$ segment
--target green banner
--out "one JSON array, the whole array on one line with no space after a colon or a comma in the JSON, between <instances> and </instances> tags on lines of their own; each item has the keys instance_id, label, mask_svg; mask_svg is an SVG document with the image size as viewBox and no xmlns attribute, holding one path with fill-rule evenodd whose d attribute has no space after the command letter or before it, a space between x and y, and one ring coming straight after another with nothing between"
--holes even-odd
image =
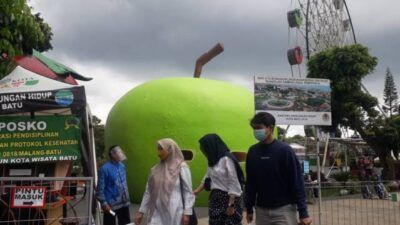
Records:
<instances>
[{"instance_id":1,"label":"green banner","mask_svg":"<svg viewBox=\"0 0 400 225\"><path fill-rule=\"evenodd\" d=\"M76 160L80 159L81 155L81 121L78 117L70 116L36 116L33 118L25 116L2 116L0 119L0 164L27 163L49 162L53 161Z\"/></svg>"}]
</instances>

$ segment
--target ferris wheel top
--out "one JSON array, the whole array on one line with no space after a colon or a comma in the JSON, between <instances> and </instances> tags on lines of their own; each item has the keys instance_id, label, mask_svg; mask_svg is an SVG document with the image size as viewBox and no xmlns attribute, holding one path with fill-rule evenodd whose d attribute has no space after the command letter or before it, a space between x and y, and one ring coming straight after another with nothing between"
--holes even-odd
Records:
<instances>
[{"instance_id":1,"label":"ferris wheel top","mask_svg":"<svg viewBox=\"0 0 400 225\"><path fill-rule=\"evenodd\" d=\"M337 46L338 47L357 43L354 30L348 8L345 0L296 0L292 7L294 9L288 12L288 19L289 27L295 29L296 36L294 45L299 46L305 53L307 60L312 55L325 49Z\"/></svg>"}]
</instances>

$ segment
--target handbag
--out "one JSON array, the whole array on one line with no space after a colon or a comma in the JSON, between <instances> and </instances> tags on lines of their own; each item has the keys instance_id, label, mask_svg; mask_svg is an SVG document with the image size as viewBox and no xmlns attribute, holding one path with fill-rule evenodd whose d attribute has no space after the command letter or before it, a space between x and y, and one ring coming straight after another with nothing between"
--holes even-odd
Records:
<instances>
[{"instance_id":1,"label":"handbag","mask_svg":"<svg viewBox=\"0 0 400 225\"><path fill-rule=\"evenodd\" d=\"M193 211L191 216L190 214L189 216L189 225L197 225L198 223L197 217L193 206L192 211ZM180 184L181 194L183 206L183 209L185 209L185 201L183 191L183 186L181 174L179 174Z\"/></svg>"}]
</instances>

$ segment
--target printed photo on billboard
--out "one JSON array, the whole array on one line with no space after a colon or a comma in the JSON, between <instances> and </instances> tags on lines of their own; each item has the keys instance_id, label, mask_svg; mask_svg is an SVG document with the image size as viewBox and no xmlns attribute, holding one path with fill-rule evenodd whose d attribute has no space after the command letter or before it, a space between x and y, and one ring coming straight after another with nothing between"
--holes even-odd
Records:
<instances>
[{"instance_id":1,"label":"printed photo on billboard","mask_svg":"<svg viewBox=\"0 0 400 225\"><path fill-rule=\"evenodd\" d=\"M327 126L331 125L331 94L330 81L326 79L294 78L280 78L256 76L254 79L254 88L255 108L256 112L266 111L274 115L276 119L276 123L280 125L323 125Z\"/></svg>"}]
</instances>

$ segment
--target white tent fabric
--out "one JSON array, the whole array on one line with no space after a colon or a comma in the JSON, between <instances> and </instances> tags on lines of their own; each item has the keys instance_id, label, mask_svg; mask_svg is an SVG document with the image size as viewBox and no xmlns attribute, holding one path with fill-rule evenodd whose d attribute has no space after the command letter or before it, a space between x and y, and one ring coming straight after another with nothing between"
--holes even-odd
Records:
<instances>
[{"instance_id":1,"label":"white tent fabric","mask_svg":"<svg viewBox=\"0 0 400 225\"><path fill-rule=\"evenodd\" d=\"M31 92L47 90L53 90L67 88L76 87L76 85L72 85L54 80L37 74L18 66L8 75L0 80L0 93L28 92Z\"/></svg>"},{"instance_id":2,"label":"white tent fabric","mask_svg":"<svg viewBox=\"0 0 400 225\"><path fill-rule=\"evenodd\" d=\"M295 143L290 143L289 145L294 149L296 150L303 151L305 150L305 147L299 144Z\"/></svg>"},{"instance_id":3,"label":"white tent fabric","mask_svg":"<svg viewBox=\"0 0 400 225\"><path fill-rule=\"evenodd\" d=\"M299 144L295 143L291 143L289 144L294 151L298 157L301 156L305 156L305 152L306 148L303 146Z\"/></svg>"}]
</instances>

